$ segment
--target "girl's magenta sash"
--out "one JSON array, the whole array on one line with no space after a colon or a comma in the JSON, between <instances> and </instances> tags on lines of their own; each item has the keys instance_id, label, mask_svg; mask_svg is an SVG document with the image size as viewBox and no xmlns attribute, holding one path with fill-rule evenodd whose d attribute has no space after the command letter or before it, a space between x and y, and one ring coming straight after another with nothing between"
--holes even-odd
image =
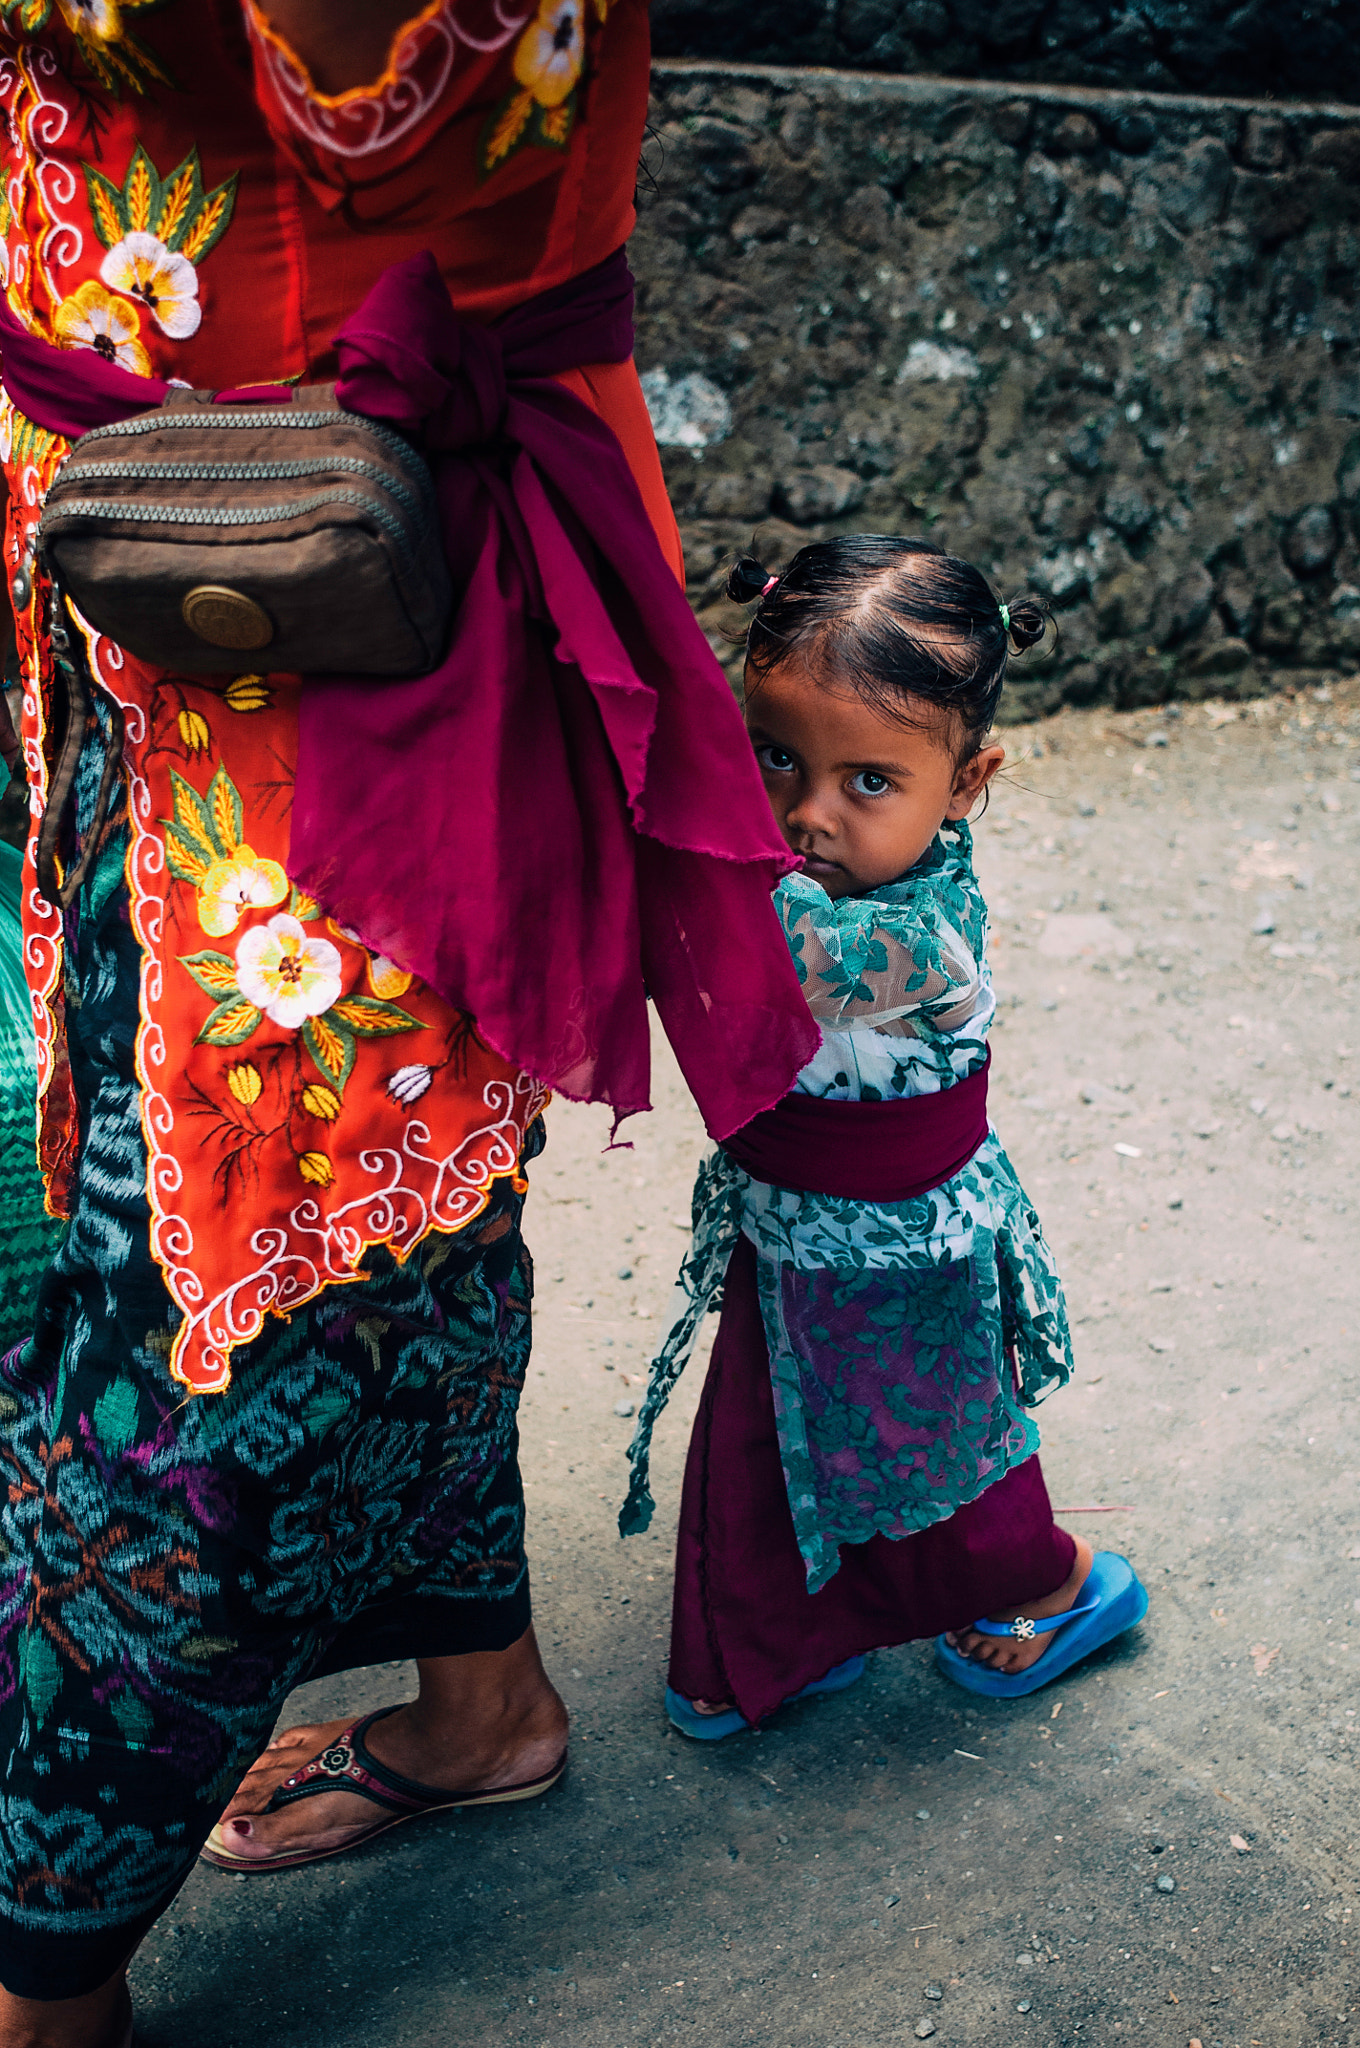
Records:
<instances>
[{"instance_id":1,"label":"girl's magenta sash","mask_svg":"<svg viewBox=\"0 0 1360 2048\"><path fill-rule=\"evenodd\" d=\"M981 1069L937 1093L879 1102L848 1102L791 1093L723 1141L723 1149L756 1181L790 1190L876 1204L904 1202L918 1198L944 1184L967 1165L988 1135L987 1096L990 1051Z\"/></svg>"}]
</instances>

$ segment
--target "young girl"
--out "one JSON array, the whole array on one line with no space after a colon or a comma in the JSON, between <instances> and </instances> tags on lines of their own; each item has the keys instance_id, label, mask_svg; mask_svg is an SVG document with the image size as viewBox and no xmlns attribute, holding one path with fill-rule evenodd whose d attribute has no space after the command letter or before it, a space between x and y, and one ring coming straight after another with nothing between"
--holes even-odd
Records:
<instances>
[{"instance_id":1,"label":"young girl","mask_svg":"<svg viewBox=\"0 0 1360 2048\"><path fill-rule=\"evenodd\" d=\"M737 601L759 600L747 638L746 717L777 821L804 868L780 883L774 900L823 1043L788 1097L726 1140L699 1171L679 1317L656 1361L634 1444L624 1534L649 1522L648 1458L651 1430L710 1306L723 1311L687 1462L679 1536L667 1711L684 1733L711 1740L756 1724L787 1700L852 1684L869 1649L936 1634L939 1668L968 1690L1009 1698L1035 1690L1142 1618L1148 1598L1128 1563L1055 1527L1029 1410L1073 1370L1062 1287L1036 1216L986 1118L987 1031L996 1008L985 958L987 914L972 867L969 817L1005 757L989 736L1009 654L1041 640L1046 616L1035 601L1001 605L978 570L927 542L863 535L808 545L778 577L745 558L727 586Z\"/></svg>"}]
</instances>

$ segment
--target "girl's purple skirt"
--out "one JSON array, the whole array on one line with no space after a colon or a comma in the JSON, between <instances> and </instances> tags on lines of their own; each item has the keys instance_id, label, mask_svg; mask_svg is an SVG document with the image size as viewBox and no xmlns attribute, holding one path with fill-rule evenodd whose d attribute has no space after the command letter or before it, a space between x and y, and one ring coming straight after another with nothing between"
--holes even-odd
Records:
<instances>
[{"instance_id":1,"label":"girl's purple skirt","mask_svg":"<svg viewBox=\"0 0 1360 2048\"><path fill-rule=\"evenodd\" d=\"M898 1541L876 1536L863 1545L843 1546L841 1567L829 1584L811 1596L793 1530L781 1462L752 1245L743 1237L733 1254L725 1284L723 1310L687 1460L678 1537L669 1681L684 1697L735 1703L748 1722L757 1723L795 1691L853 1655L958 1628L999 1609L1044 1597L1066 1581L1075 1557L1074 1539L1056 1527L1037 1456L1014 1468L948 1519Z\"/></svg>"}]
</instances>

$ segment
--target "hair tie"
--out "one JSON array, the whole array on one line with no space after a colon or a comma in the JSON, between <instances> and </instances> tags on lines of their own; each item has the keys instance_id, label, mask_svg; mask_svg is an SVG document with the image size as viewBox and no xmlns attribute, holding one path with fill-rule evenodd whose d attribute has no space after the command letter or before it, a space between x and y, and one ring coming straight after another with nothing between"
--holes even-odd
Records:
<instances>
[{"instance_id":1,"label":"hair tie","mask_svg":"<svg viewBox=\"0 0 1360 2048\"><path fill-rule=\"evenodd\" d=\"M1006 601L1000 601L998 607L1000 616L1004 631L1009 633L1011 624L1010 611Z\"/></svg>"},{"instance_id":2,"label":"hair tie","mask_svg":"<svg viewBox=\"0 0 1360 2048\"><path fill-rule=\"evenodd\" d=\"M761 603L777 587L781 577L777 573L771 575L760 593Z\"/></svg>"}]
</instances>

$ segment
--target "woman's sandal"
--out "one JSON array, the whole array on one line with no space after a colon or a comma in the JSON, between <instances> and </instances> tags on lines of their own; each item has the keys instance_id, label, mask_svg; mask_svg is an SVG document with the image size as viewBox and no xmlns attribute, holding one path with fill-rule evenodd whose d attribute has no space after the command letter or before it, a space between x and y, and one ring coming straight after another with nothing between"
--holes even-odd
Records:
<instances>
[{"instance_id":1,"label":"woman's sandal","mask_svg":"<svg viewBox=\"0 0 1360 2048\"><path fill-rule=\"evenodd\" d=\"M363 1739L371 1726L399 1709L393 1706L368 1714L343 1732L276 1789L257 1818L277 1812L297 1801L326 1792L345 1791L367 1798L387 1815L343 1842L326 1848L290 1851L273 1857L247 1858L232 1853L219 1821L200 1852L201 1859L214 1866L243 1876L295 1868L357 1848L405 1821L454 1808L517 1802L541 1796L561 1779L568 1763L566 1750L547 1773L511 1786L453 1792L423 1786L390 1770L375 1757Z\"/></svg>"},{"instance_id":2,"label":"woman's sandal","mask_svg":"<svg viewBox=\"0 0 1360 2048\"><path fill-rule=\"evenodd\" d=\"M696 1709L692 1702L668 1686L665 1692L665 1704L669 1719L680 1732L696 1740L713 1741L750 1729L752 1725L734 1707L721 1714L703 1714ZM844 1690L858 1680L865 1670L865 1658L860 1655L846 1660L784 1700L781 1705L788 1705L812 1696Z\"/></svg>"},{"instance_id":3,"label":"woman's sandal","mask_svg":"<svg viewBox=\"0 0 1360 2048\"><path fill-rule=\"evenodd\" d=\"M1000 1673L957 1652L941 1634L935 1644L936 1663L941 1673L972 1693L1001 1698L1025 1696L1054 1681L1079 1662L1142 1620L1148 1609L1148 1594L1126 1559L1116 1553L1096 1552L1093 1566L1072 1608L1056 1616L1037 1619L1021 1617L1007 1624L981 1619L971 1624L980 1634L1026 1641L1039 1634L1063 1630L1032 1665L1014 1674Z\"/></svg>"}]
</instances>

